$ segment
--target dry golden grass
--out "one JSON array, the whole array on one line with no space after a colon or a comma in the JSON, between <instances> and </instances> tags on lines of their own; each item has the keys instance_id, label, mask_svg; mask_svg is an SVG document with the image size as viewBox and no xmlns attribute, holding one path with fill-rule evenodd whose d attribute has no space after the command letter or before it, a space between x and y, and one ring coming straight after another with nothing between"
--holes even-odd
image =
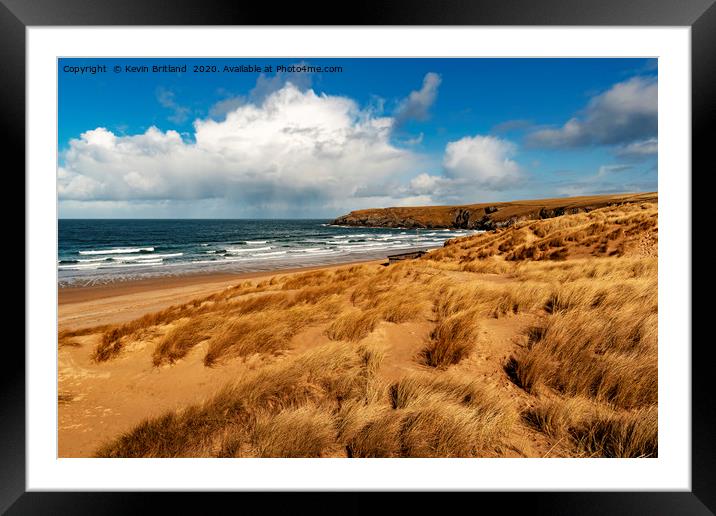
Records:
<instances>
[{"instance_id":1,"label":"dry golden grass","mask_svg":"<svg viewBox=\"0 0 716 516\"><path fill-rule=\"evenodd\" d=\"M474 382L451 376L438 378L430 374L412 376L390 386L384 385L376 375L382 358L379 350L361 346L353 350L337 342L262 368L223 390L206 402L147 421L102 447L96 454L101 457L251 456L264 457L379 456L441 457L450 456L494 456L504 445L504 439L518 418L516 408Z\"/></svg>"},{"instance_id":2,"label":"dry golden grass","mask_svg":"<svg viewBox=\"0 0 716 516\"><path fill-rule=\"evenodd\" d=\"M188 316L195 316L205 312L201 303L193 302L187 304L170 307L163 311L147 314L137 319L103 330L101 343L94 349L93 359L98 362L106 361L117 356L124 347L124 339L128 337L135 338L153 327L164 324L168 324Z\"/></svg>"},{"instance_id":3,"label":"dry golden grass","mask_svg":"<svg viewBox=\"0 0 716 516\"><path fill-rule=\"evenodd\" d=\"M658 421L656 404L631 412L613 412L595 416L591 419L582 420L579 425L571 429L572 435L576 442L578 453L582 453L588 456L633 458L634 457L658 457Z\"/></svg>"},{"instance_id":4,"label":"dry golden grass","mask_svg":"<svg viewBox=\"0 0 716 516\"><path fill-rule=\"evenodd\" d=\"M106 329L102 328L102 339L93 352L93 358L99 362L118 356L128 339L135 339L149 331L179 321L178 325L166 333L155 349L153 360L154 364L171 363L183 357L200 342L209 339L209 350L205 358L206 365L211 365L222 355L245 356L252 353L271 352L286 348L290 337L307 325L323 318L335 308L335 295L343 286L333 284L321 287L308 287L295 293L282 290L270 291L281 288L278 281L271 280L262 288L244 284L214 295L147 315L127 323ZM275 318L278 324L271 325Z\"/></svg>"},{"instance_id":5,"label":"dry golden grass","mask_svg":"<svg viewBox=\"0 0 716 516\"><path fill-rule=\"evenodd\" d=\"M517 382L530 392L538 392L543 385L570 396L583 395L621 407L632 408L656 403L658 394L657 361L656 314L636 306L628 308L604 314L602 310L583 311L565 314L556 314L549 318L544 326L534 329L527 349L514 357L512 365Z\"/></svg>"},{"instance_id":6,"label":"dry golden grass","mask_svg":"<svg viewBox=\"0 0 716 516\"><path fill-rule=\"evenodd\" d=\"M347 443L348 457L455 457L490 456L498 451L517 418L515 407L501 400L493 391L463 378L445 373L439 375L423 373L408 376L391 385L388 390L389 406L380 403L344 405L338 416L339 439Z\"/></svg>"},{"instance_id":7,"label":"dry golden grass","mask_svg":"<svg viewBox=\"0 0 716 516\"><path fill-rule=\"evenodd\" d=\"M320 457L336 445L336 435L332 415L326 411L310 404L293 409L287 409L274 416L264 415L258 418L253 428L250 439L255 450L252 454L258 457Z\"/></svg>"},{"instance_id":8,"label":"dry golden grass","mask_svg":"<svg viewBox=\"0 0 716 516\"><path fill-rule=\"evenodd\" d=\"M241 357L256 353L274 353L283 349L288 349L291 337L306 326L325 317L325 311L330 309L331 305L329 301L323 305L321 309L313 305L300 304L284 309L265 310L257 313L242 315L228 319L221 325L215 329L208 343L208 349L204 359L204 364L208 366L213 364L223 356L237 356Z\"/></svg>"},{"instance_id":9,"label":"dry golden grass","mask_svg":"<svg viewBox=\"0 0 716 516\"><path fill-rule=\"evenodd\" d=\"M190 318L176 326L167 333L157 345L153 354L153 362L155 366L160 365L165 362L172 363L182 358L198 343L211 337L213 330L223 323L223 318L218 317L211 315L203 315Z\"/></svg>"},{"instance_id":10,"label":"dry golden grass","mask_svg":"<svg viewBox=\"0 0 716 516\"><path fill-rule=\"evenodd\" d=\"M427 366L444 368L451 365L459 363L463 358L467 357L475 347L479 329L478 316L475 310L463 310L441 320L430 334L430 341L421 353L422 360Z\"/></svg>"},{"instance_id":11,"label":"dry golden grass","mask_svg":"<svg viewBox=\"0 0 716 516\"><path fill-rule=\"evenodd\" d=\"M200 343L205 348L204 365L219 366L226 360L256 354L267 357L259 367L206 402L147 421L101 448L99 456L422 457L498 456L532 441L534 432L541 433L554 453L564 456L644 457L657 455L657 272L658 221L656 203L638 202L537 221L519 221L508 228L451 241L420 259L391 266L356 266L241 283L224 291L116 326L93 329L104 337L93 353L97 361L116 357L127 343L140 338L155 338L154 365L175 363ZM367 337L381 325L408 324L419 322L430 327L421 352L402 368L424 373L403 373L388 380L381 373L382 350L367 345ZM506 327L526 316L530 322L527 330L515 330L509 349L495 359L493 375L475 374L475 359L465 360L479 345L481 358L493 346L490 323ZM311 325L335 343L275 358L289 348L292 338ZM61 335L61 342L94 332L87 329ZM514 383L509 392L503 387L508 379Z\"/></svg>"},{"instance_id":12,"label":"dry golden grass","mask_svg":"<svg viewBox=\"0 0 716 516\"><path fill-rule=\"evenodd\" d=\"M526 221L518 222L508 228L453 240L448 242L444 249L430 253L429 258L434 261L444 261L461 264L462 270L473 272L507 272L504 262L540 261L545 260L559 261L581 256L656 256L657 242L658 212L656 203L644 202L612 207L606 207L587 212L538 221Z\"/></svg>"},{"instance_id":13,"label":"dry golden grass","mask_svg":"<svg viewBox=\"0 0 716 516\"><path fill-rule=\"evenodd\" d=\"M381 319L381 313L377 310L369 310L365 311L358 309L354 309L344 313L339 316L330 324L326 330L326 335L332 340L341 340L356 341L360 340L373 331L378 323Z\"/></svg>"},{"instance_id":14,"label":"dry golden grass","mask_svg":"<svg viewBox=\"0 0 716 516\"><path fill-rule=\"evenodd\" d=\"M470 309L479 317L498 317L509 314L515 314L544 307L549 295L549 287L543 283L534 282L495 284L481 282L463 283L448 282L442 284L437 293L433 308L438 317L446 317L457 312Z\"/></svg>"},{"instance_id":15,"label":"dry golden grass","mask_svg":"<svg viewBox=\"0 0 716 516\"><path fill-rule=\"evenodd\" d=\"M248 374L238 382L227 386L212 398L203 403L144 422L131 431L99 450L98 456L139 457L205 456L226 456L227 448L239 453L242 447L236 442L250 444L250 436L258 418L265 414L277 414L304 404L317 403L341 395L347 396L356 385L361 363L356 353L336 345L319 349L292 360L286 360L262 368Z\"/></svg>"},{"instance_id":16,"label":"dry golden grass","mask_svg":"<svg viewBox=\"0 0 716 516\"><path fill-rule=\"evenodd\" d=\"M658 453L657 408L656 403L632 410L613 410L603 405L581 397L566 397L568 398L540 399L535 405L524 412L523 417L531 425L561 443L576 456L599 457L656 457Z\"/></svg>"},{"instance_id":17,"label":"dry golden grass","mask_svg":"<svg viewBox=\"0 0 716 516\"><path fill-rule=\"evenodd\" d=\"M152 329L188 317L195 317L206 313L224 314L234 311L241 311L243 307L240 303L234 307L236 297L263 291L267 289L256 287L250 282L244 282L236 286L228 287L220 292L179 305L175 305L161 311L149 313L141 317L120 325L102 326L66 332L60 335L66 337L76 335L96 333L102 333L101 343L95 347L92 358L99 363L115 357L121 352L127 339L135 339ZM249 303L246 307L246 311L253 311L253 306Z\"/></svg>"}]
</instances>

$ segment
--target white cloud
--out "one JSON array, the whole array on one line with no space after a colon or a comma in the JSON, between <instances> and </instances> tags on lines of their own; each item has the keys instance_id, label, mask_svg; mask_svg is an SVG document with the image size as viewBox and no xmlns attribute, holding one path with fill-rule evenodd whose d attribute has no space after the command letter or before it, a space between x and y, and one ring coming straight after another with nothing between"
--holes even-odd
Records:
<instances>
[{"instance_id":1,"label":"white cloud","mask_svg":"<svg viewBox=\"0 0 716 516\"><path fill-rule=\"evenodd\" d=\"M569 120L562 127L537 130L528 136L527 141L532 147L565 148L599 144L608 145L626 144L639 140L655 137L657 133L658 85L656 78L642 77L634 77L628 80L614 85L605 92L593 97L580 115Z\"/></svg>"},{"instance_id":2,"label":"white cloud","mask_svg":"<svg viewBox=\"0 0 716 516\"><path fill-rule=\"evenodd\" d=\"M83 133L80 138L71 140L58 173L59 196L62 201L128 201L221 199L240 208L263 209L294 208L304 210L328 205L350 207L349 200L362 186L385 182L402 174L406 175L416 168L417 157L409 151L395 147L389 142L394 119L374 115L361 109L349 98L316 94L313 90L302 91L290 82L268 96L261 104L243 104L230 111L222 121L207 119L194 121L194 142L187 142L174 130L163 132L153 126L141 135L119 136L102 127Z\"/></svg>"},{"instance_id":3,"label":"white cloud","mask_svg":"<svg viewBox=\"0 0 716 516\"><path fill-rule=\"evenodd\" d=\"M401 125L405 122L412 119L421 121L427 119L429 115L429 110L435 101L437 97L438 88L441 82L441 76L435 73L429 71L424 77L422 86L420 90L412 91L407 98L400 102L395 113L396 124Z\"/></svg>"},{"instance_id":4,"label":"white cloud","mask_svg":"<svg viewBox=\"0 0 716 516\"><path fill-rule=\"evenodd\" d=\"M421 196L428 196L435 202L448 202L452 203L473 202L490 197L491 192L502 191L521 185L525 179L525 175L521 167L511 158L517 153L517 146L510 141L492 136L468 136L456 141L448 142L443 157L443 175L434 175L422 173L412 178L404 190L404 195Z\"/></svg>"},{"instance_id":5,"label":"white cloud","mask_svg":"<svg viewBox=\"0 0 716 516\"><path fill-rule=\"evenodd\" d=\"M446 144L440 173L415 172L425 166L425 158L402 146L419 144L423 136L393 144L396 118L383 116L372 102L361 109L351 98L321 94L287 80L279 89L270 92L259 102L253 92L244 97L229 97L215 106L208 118L194 120L192 135L150 127L146 132L134 135L117 134L103 127L90 130L70 141L57 173L60 203L75 215L85 206L94 213L104 213L112 207L119 211L145 213L153 207L159 216L322 216L367 207L431 204L438 202L474 202L522 184L525 174L514 159L518 146L503 138L484 135L468 136ZM433 101L440 77L427 73L421 91L415 92L405 101L427 109ZM260 82L263 93L277 86ZM421 111L409 108L415 117Z\"/></svg>"},{"instance_id":6,"label":"white cloud","mask_svg":"<svg viewBox=\"0 0 716 516\"><path fill-rule=\"evenodd\" d=\"M504 189L517 183L523 178L521 168L511 157L516 153L517 147L510 141L496 137L477 135L473 137L465 137L457 141L447 143L443 164L446 177L477 188L496 190Z\"/></svg>"},{"instance_id":7,"label":"white cloud","mask_svg":"<svg viewBox=\"0 0 716 516\"><path fill-rule=\"evenodd\" d=\"M444 182L444 178L439 176L433 176L426 173L422 173L410 180L409 188L412 193L419 195L435 195Z\"/></svg>"}]
</instances>

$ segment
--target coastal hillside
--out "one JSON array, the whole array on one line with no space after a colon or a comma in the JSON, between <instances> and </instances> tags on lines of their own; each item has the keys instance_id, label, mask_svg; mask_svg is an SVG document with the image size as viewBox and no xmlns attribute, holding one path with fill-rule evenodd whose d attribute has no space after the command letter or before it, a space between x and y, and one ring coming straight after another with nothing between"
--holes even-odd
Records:
<instances>
[{"instance_id":1,"label":"coastal hillside","mask_svg":"<svg viewBox=\"0 0 716 516\"><path fill-rule=\"evenodd\" d=\"M382 227L421 228L457 228L487 230L511 225L518 221L542 219L568 214L591 211L598 208L634 202L654 202L657 198L656 192L635 194L601 195L548 199L447 206L399 207L357 210L337 218L331 223L337 225Z\"/></svg>"},{"instance_id":2,"label":"coastal hillside","mask_svg":"<svg viewBox=\"0 0 716 516\"><path fill-rule=\"evenodd\" d=\"M59 456L69 457L658 457L658 285L658 201L655 193L640 200L542 220L525 220L491 231L454 239L418 259L387 265L381 261L235 281L204 295L147 312L132 319L64 329L59 335L58 372ZM112 309L118 313L136 302L118 295Z\"/></svg>"}]
</instances>

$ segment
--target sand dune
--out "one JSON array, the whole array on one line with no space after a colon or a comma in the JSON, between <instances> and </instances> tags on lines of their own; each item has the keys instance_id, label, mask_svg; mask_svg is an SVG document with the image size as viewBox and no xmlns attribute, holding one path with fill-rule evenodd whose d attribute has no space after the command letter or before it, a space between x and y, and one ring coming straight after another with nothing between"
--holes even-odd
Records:
<instances>
[{"instance_id":1,"label":"sand dune","mask_svg":"<svg viewBox=\"0 0 716 516\"><path fill-rule=\"evenodd\" d=\"M62 293L60 303L58 390L60 456L173 456L463 457L640 457L657 455L657 207L656 197L543 220L524 220L506 228L454 240L419 259L385 267L380 261L246 278L216 277L178 279L167 285L138 285Z\"/></svg>"}]
</instances>

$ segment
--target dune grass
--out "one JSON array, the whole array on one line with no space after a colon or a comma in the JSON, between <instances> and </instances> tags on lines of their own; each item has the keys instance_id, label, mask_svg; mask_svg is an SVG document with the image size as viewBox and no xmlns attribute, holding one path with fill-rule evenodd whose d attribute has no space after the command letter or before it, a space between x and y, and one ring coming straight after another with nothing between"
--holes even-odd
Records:
<instances>
[{"instance_id":1,"label":"dune grass","mask_svg":"<svg viewBox=\"0 0 716 516\"><path fill-rule=\"evenodd\" d=\"M209 338L212 334L214 329L223 324L223 319L212 315L203 315L188 319L178 324L167 333L163 337L156 347L153 354L153 365L158 366L164 363L173 363L182 358L196 345L200 342Z\"/></svg>"},{"instance_id":2,"label":"dune grass","mask_svg":"<svg viewBox=\"0 0 716 516\"><path fill-rule=\"evenodd\" d=\"M616 410L583 397L567 397L565 398L540 399L535 405L524 412L522 417L532 426L561 443L575 456L594 457L657 457L658 453L657 404L650 404L634 410Z\"/></svg>"},{"instance_id":3,"label":"dune grass","mask_svg":"<svg viewBox=\"0 0 716 516\"><path fill-rule=\"evenodd\" d=\"M629 255L656 256L658 217L657 204L653 202L627 204L616 207L606 207L583 213L562 216L544 220L517 222L506 229L448 241L445 248L430 254L430 260L457 263L464 270L472 272L505 272L510 269L503 262L546 261L560 261L577 256L625 256Z\"/></svg>"},{"instance_id":4,"label":"dune grass","mask_svg":"<svg viewBox=\"0 0 716 516\"><path fill-rule=\"evenodd\" d=\"M249 438L255 457L283 457L287 458L302 457L319 457L336 447L336 439L332 414L313 405L305 405L294 409L290 408L278 413L274 416L266 415L260 416L253 427Z\"/></svg>"},{"instance_id":5,"label":"dune grass","mask_svg":"<svg viewBox=\"0 0 716 516\"><path fill-rule=\"evenodd\" d=\"M417 456L432 457L455 456L493 456L503 445L503 440L517 419L517 410L475 383L456 377L437 378L429 374L411 377L393 386L386 386L376 374L382 358L381 351L364 346L350 348L341 343L334 343L262 368L249 374L205 402L144 421L132 430L105 444L95 454L100 457L192 457L207 456L224 457ZM400 392L397 404L394 392Z\"/></svg>"},{"instance_id":6,"label":"dune grass","mask_svg":"<svg viewBox=\"0 0 716 516\"><path fill-rule=\"evenodd\" d=\"M624 408L633 408L656 403L658 393L656 315L638 305L630 308L607 313L578 312L551 316L545 325L532 330L532 339L527 349L513 357L514 374L519 384L530 392L539 392L540 388L547 387L571 396L583 395Z\"/></svg>"},{"instance_id":7,"label":"dune grass","mask_svg":"<svg viewBox=\"0 0 716 516\"><path fill-rule=\"evenodd\" d=\"M657 409L655 404L632 412L605 413L581 421L579 425L570 429L573 438L576 442L578 452L588 456L630 458L646 458L658 456L658 427Z\"/></svg>"},{"instance_id":8,"label":"dune grass","mask_svg":"<svg viewBox=\"0 0 716 516\"><path fill-rule=\"evenodd\" d=\"M442 368L458 363L472 352L476 345L479 327L477 311L472 310L464 310L440 320L435 328L431 333L429 342L421 353L422 360L427 366Z\"/></svg>"}]
</instances>

